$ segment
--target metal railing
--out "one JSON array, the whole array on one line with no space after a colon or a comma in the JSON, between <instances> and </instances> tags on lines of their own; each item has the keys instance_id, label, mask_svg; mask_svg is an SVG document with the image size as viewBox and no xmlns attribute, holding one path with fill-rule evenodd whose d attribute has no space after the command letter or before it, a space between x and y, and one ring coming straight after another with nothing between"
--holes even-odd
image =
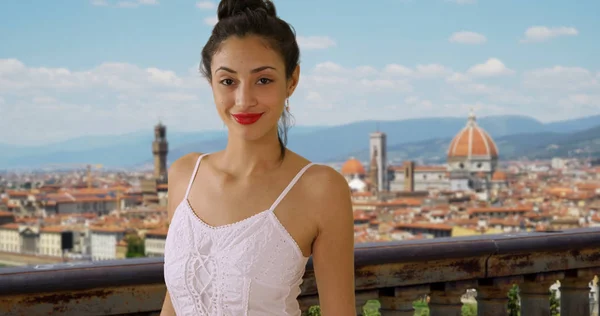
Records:
<instances>
[{"instance_id":1,"label":"metal railing","mask_svg":"<svg viewBox=\"0 0 600 316\"><path fill-rule=\"evenodd\" d=\"M600 227L565 231L525 233L448 238L357 245L355 252L357 309L360 313L365 302L372 300L379 300L381 315L414 315L413 301L428 294L430 315L461 316L462 303L461 298L467 289L475 289L478 315L508 315L508 291L515 283L519 288L521 316L550 315L549 286L560 280L560 316L591 316L590 283L600 270ZM162 257L97 262L67 263L0 269L0 315L100 315L133 314L145 315L158 314L163 302L165 292ZM299 300L303 310L318 304L317 288L311 261L309 259Z\"/></svg>"}]
</instances>

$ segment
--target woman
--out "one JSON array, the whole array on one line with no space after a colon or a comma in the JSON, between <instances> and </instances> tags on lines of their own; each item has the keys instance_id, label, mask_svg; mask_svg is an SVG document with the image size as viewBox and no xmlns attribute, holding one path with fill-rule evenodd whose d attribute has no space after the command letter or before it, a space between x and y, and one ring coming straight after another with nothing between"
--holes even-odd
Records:
<instances>
[{"instance_id":1,"label":"woman","mask_svg":"<svg viewBox=\"0 0 600 316\"><path fill-rule=\"evenodd\" d=\"M313 164L285 147L286 123L290 110L288 101L297 86L299 78L299 50L294 33L289 25L277 17L274 5L266 0L222 0L218 8L218 21L202 53L201 69L211 86L218 113L228 129L228 142L224 151L208 154L190 154L177 160L169 169L169 230L165 247L165 277L167 291L161 315L301 315L297 299L308 257L312 255L322 315L355 315L353 243L353 218L349 188L344 178L332 168Z\"/></svg>"}]
</instances>

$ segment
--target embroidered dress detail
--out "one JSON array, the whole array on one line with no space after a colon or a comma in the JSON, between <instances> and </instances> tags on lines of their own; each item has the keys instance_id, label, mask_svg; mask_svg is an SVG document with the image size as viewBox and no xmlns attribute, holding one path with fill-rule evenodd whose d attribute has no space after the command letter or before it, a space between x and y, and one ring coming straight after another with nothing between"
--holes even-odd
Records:
<instances>
[{"instance_id":1,"label":"embroidered dress detail","mask_svg":"<svg viewBox=\"0 0 600 316\"><path fill-rule=\"evenodd\" d=\"M304 257L299 246L275 215L274 210L302 175L313 163L306 165L292 180L269 209L234 223L218 226L209 225L201 219L191 207L188 197L201 161L206 154L198 158L183 200L178 205L171 221L165 245L164 272L165 282L174 308L178 316L191 315L229 316L286 315L300 316L301 312L297 301L308 257Z\"/></svg>"}]
</instances>

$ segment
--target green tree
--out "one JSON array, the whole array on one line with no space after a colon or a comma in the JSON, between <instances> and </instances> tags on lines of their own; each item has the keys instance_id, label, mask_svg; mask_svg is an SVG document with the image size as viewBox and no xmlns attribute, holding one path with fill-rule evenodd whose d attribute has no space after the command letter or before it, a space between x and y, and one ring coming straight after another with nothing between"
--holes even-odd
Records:
<instances>
[{"instance_id":1,"label":"green tree","mask_svg":"<svg viewBox=\"0 0 600 316\"><path fill-rule=\"evenodd\" d=\"M381 314L379 310L381 306L380 302L377 300L370 300L366 302L366 303L363 307L363 315L366 316L381 316Z\"/></svg>"},{"instance_id":2,"label":"green tree","mask_svg":"<svg viewBox=\"0 0 600 316\"><path fill-rule=\"evenodd\" d=\"M464 303L462 309L462 316L477 316L477 305L473 303Z\"/></svg>"},{"instance_id":3,"label":"green tree","mask_svg":"<svg viewBox=\"0 0 600 316\"><path fill-rule=\"evenodd\" d=\"M145 256L145 249L144 240L140 238L137 234L132 234L128 236L125 239L127 243L127 249L126 258L146 257Z\"/></svg>"},{"instance_id":4,"label":"green tree","mask_svg":"<svg viewBox=\"0 0 600 316\"><path fill-rule=\"evenodd\" d=\"M518 286L516 284L509 290L508 295L509 300L508 303L508 308L509 316L518 316L520 315L520 311L519 294L518 295L519 290Z\"/></svg>"},{"instance_id":5,"label":"green tree","mask_svg":"<svg viewBox=\"0 0 600 316\"><path fill-rule=\"evenodd\" d=\"M550 315L555 316L559 316L559 309L560 303L558 299L557 298L556 290L551 290L550 295Z\"/></svg>"},{"instance_id":6,"label":"green tree","mask_svg":"<svg viewBox=\"0 0 600 316\"><path fill-rule=\"evenodd\" d=\"M321 313L320 306L316 305L318 306L312 306L309 308L307 316L319 316L323 315Z\"/></svg>"}]
</instances>

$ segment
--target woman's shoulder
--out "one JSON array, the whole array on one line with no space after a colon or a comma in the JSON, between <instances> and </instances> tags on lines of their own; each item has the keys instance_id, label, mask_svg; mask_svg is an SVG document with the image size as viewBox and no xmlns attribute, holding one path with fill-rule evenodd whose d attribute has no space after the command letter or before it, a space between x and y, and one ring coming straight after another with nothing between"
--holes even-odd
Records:
<instances>
[{"instance_id":1,"label":"woman's shoulder","mask_svg":"<svg viewBox=\"0 0 600 316\"><path fill-rule=\"evenodd\" d=\"M296 153L292 152L295 162L293 165L304 166L309 166L302 176L302 182L304 186L311 189L314 193L318 193L324 189L327 190L335 189L350 190L347 182L343 175L333 168L327 165L313 162L301 156Z\"/></svg>"},{"instance_id":2,"label":"woman's shoulder","mask_svg":"<svg viewBox=\"0 0 600 316\"><path fill-rule=\"evenodd\" d=\"M344 199L350 196L350 189L346 180L341 173L330 166L323 164L310 162L310 161L303 158L302 165L311 165L306 170L302 176L300 183L302 183L302 191L305 196L316 203L324 202L331 199L338 200L341 198Z\"/></svg>"},{"instance_id":3,"label":"woman's shoulder","mask_svg":"<svg viewBox=\"0 0 600 316\"><path fill-rule=\"evenodd\" d=\"M169 179L177 179L184 174L191 175L188 173L192 172L199 157L204 154L194 152L192 153L188 153L174 161L169 168Z\"/></svg>"},{"instance_id":4,"label":"woman's shoulder","mask_svg":"<svg viewBox=\"0 0 600 316\"><path fill-rule=\"evenodd\" d=\"M352 212L351 191L347 181L342 174L333 168L327 165L316 163L312 163L310 167L304 173L300 182L302 187L300 191L302 195L303 208L311 213L311 217L318 219L319 225L326 225L323 223L328 223L331 218L339 218L337 219L352 217Z\"/></svg>"}]
</instances>

